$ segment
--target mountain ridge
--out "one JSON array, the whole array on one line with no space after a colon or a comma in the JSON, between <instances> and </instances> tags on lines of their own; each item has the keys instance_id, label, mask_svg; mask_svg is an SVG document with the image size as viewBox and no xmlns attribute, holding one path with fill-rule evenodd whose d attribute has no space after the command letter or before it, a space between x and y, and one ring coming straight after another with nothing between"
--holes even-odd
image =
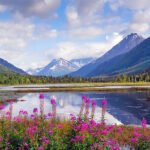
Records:
<instances>
[{"instance_id":1,"label":"mountain ridge","mask_svg":"<svg viewBox=\"0 0 150 150\"><path fill-rule=\"evenodd\" d=\"M69 61L66 60L62 58L58 58L60 59L54 59L47 65L40 70L36 75L41 76L41 75L46 76L52 76L56 77L59 76L63 76L69 73L78 69L78 66L75 65Z\"/></svg>"},{"instance_id":2,"label":"mountain ridge","mask_svg":"<svg viewBox=\"0 0 150 150\"><path fill-rule=\"evenodd\" d=\"M131 33L122 40L117 44L110 49L109 51L99 58L92 62L84 66L78 70L74 72L69 74L71 76L75 76L73 77L77 76L86 77L91 72L95 69L96 69L97 66L106 61L118 55L123 54L131 50L136 46L141 43L144 39L141 35L140 37L137 33ZM131 45L132 42L132 47ZM113 57L112 55L113 52Z\"/></svg>"},{"instance_id":3,"label":"mountain ridge","mask_svg":"<svg viewBox=\"0 0 150 150\"><path fill-rule=\"evenodd\" d=\"M140 65L139 72L141 72L149 68L150 66L150 37L146 39L141 43L135 47L130 51L126 53L115 57L101 64L94 70L89 74L88 75L89 77L94 76L106 75L115 73L116 72L121 72L123 73L128 70L135 67L136 66ZM136 71L132 70L133 73ZM146 64L148 65L145 65ZM125 71L122 71L123 70Z\"/></svg>"},{"instance_id":4,"label":"mountain ridge","mask_svg":"<svg viewBox=\"0 0 150 150\"><path fill-rule=\"evenodd\" d=\"M5 60L1 58L0 59L0 65L3 66L13 72L18 73L24 75L28 74L23 70L17 67Z\"/></svg>"}]
</instances>

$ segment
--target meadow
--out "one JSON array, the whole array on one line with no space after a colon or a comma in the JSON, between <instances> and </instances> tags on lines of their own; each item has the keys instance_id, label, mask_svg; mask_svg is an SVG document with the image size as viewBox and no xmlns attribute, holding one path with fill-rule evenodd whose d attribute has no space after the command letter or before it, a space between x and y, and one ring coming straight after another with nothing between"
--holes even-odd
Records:
<instances>
[{"instance_id":1,"label":"meadow","mask_svg":"<svg viewBox=\"0 0 150 150\"><path fill-rule=\"evenodd\" d=\"M52 111L47 114L44 114L44 94L39 95L40 103L40 109L36 108L33 109L33 113L29 114L26 110L22 109L17 116L14 117L12 114L13 110L13 101L10 100L9 111L5 112L3 110L5 106L0 102L0 149L5 150L126 150L130 149L141 150L150 150L150 130L148 127L146 119L143 118L141 121L141 126L133 126L110 124L105 124L105 114L107 110L107 100L103 99L101 102L102 112L99 112L99 121L95 121L94 118L95 111L97 106L96 101L92 100L85 96L81 97L82 103L80 109L79 115L70 114L70 119L60 118L57 114L57 110L56 103L57 105L57 100L53 98L50 100ZM92 106L91 113L89 110L91 105Z\"/></svg>"}]
</instances>

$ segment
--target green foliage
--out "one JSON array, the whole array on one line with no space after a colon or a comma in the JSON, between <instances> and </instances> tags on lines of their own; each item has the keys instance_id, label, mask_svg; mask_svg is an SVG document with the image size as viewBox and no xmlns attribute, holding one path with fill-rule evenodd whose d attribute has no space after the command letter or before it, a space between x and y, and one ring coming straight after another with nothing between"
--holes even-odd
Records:
<instances>
[{"instance_id":1,"label":"green foliage","mask_svg":"<svg viewBox=\"0 0 150 150\"><path fill-rule=\"evenodd\" d=\"M141 139L138 144L136 148L136 150L150 150L150 142L148 141L144 141L146 140Z\"/></svg>"}]
</instances>

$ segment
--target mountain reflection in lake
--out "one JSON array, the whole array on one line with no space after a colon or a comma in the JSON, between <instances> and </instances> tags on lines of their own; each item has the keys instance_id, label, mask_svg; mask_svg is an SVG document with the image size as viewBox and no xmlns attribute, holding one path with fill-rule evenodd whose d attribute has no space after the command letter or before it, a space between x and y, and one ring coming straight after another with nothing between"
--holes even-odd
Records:
<instances>
[{"instance_id":1,"label":"mountain reflection in lake","mask_svg":"<svg viewBox=\"0 0 150 150\"><path fill-rule=\"evenodd\" d=\"M147 120L150 125L150 101L147 101L148 93L149 92L48 92L50 93L45 93L44 106L44 113L48 113L51 112L51 106L50 101L51 97L55 97L57 101L57 112L60 114L68 114L73 113L78 114L80 109L82 95L84 95L88 96L91 100L96 100L97 104L96 112L99 118L100 118L101 111L100 106L101 108L101 101L104 97L106 98L108 103L107 106L107 113L110 114L109 118L114 119L124 124L135 124L139 125L140 124L143 117L147 119ZM35 107L39 108L40 106L39 93L31 93L23 94L17 93L9 95L8 92L6 96L3 92L3 96L3 97L7 97L8 96L12 98L16 98L18 101L14 102L13 105L13 116L18 115L18 114L21 109L26 110L31 114L33 110ZM5 103L6 107L5 106L5 110L6 112L9 108L9 103ZM24 101L19 101L21 100L26 100ZM1 96L2 94L2 93L0 93Z\"/></svg>"}]
</instances>

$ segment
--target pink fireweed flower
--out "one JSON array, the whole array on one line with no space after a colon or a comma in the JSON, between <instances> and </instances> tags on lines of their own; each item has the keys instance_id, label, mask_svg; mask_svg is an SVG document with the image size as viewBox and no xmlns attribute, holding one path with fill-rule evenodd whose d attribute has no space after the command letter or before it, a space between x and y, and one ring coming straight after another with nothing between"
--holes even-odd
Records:
<instances>
[{"instance_id":1,"label":"pink fireweed flower","mask_svg":"<svg viewBox=\"0 0 150 150\"><path fill-rule=\"evenodd\" d=\"M120 148L119 147L115 147L111 150L120 150Z\"/></svg>"},{"instance_id":2,"label":"pink fireweed flower","mask_svg":"<svg viewBox=\"0 0 150 150\"><path fill-rule=\"evenodd\" d=\"M45 144L49 144L50 141L47 139L46 139L42 142Z\"/></svg>"},{"instance_id":3,"label":"pink fireweed flower","mask_svg":"<svg viewBox=\"0 0 150 150\"><path fill-rule=\"evenodd\" d=\"M44 99L44 94L42 92L39 96L39 99Z\"/></svg>"},{"instance_id":4,"label":"pink fireweed flower","mask_svg":"<svg viewBox=\"0 0 150 150\"><path fill-rule=\"evenodd\" d=\"M71 121L75 121L77 119L75 115L71 114L70 115L70 119Z\"/></svg>"},{"instance_id":5,"label":"pink fireweed flower","mask_svg":"<svg viewBox=\"0 0 150 150\"><path fill-rule=\"evenodd\" d=\"M62 129L63 126L60 124L59 125L58 123L57 128Z\"/></svg>"},{"instance_id":6,"label":"pink fireweed flower","mask_svg":"<svg viewBox=\"0 0 150 150\"><path fill-rule=\"evenodd\" d=\"M39 150L43 150L45 149L41 146L37 149Z\"/></svg>"},{"instance_id":7,"label":"pink fireweed flower","mask_svg":"<svg viewBox=\"0 0 150 150\"><path fill-rule=\"evenodd\" d=\"M33 113L37 113L38 112L38 108L34 108L33 111Z\"/></svg>"},{"instance_id":8,"label":"pink fireweed flower","mask_svg":"<svg viewBox=\"0 0 150 150\"><path fill-rule=\"evenodd\" d=\"M133 138L132 137L131 142L134 143L138 142L138 138Z\"/></svg>"},{"instance_id":9,"label":"pink fireweed flower","mask_svg":"<svg viewBox=\"0 0 150 150\"><path fill-rule=\"evenodd\" d=\"M144 117L141 122L142 127L145 128L146 128L147 124L147 121Z\"/></svg>"},{"instance_id":10,"label":"pink fireweed flower","mask_svg":"<svg viewBox=\"0 0 150 150\"><path fill-rule=\"evenodd\" d=\"M101 103L103 108L104 107L107 105L107 100L105 99L103 99Z\"/></svg>"},{"instance_id":11,"label":"pink fireweed flower","mask_svg":"<svg viewBox=\"0 0 150 150\"><path fill-rule=\"evenodd\" d=\"M97 125L97 124L93 119L91 120L90 121L90 125L93 127Z\"/></svg>"},{"instance_id":12,"label":"pink fireweed flower","mask_svg":"<svg viewBox=\"0 0 150 150\"><path fill-rule=\"evenodd\" d=\"M48 113L48 117L52 117L54 115L52 113Z\"/></svg>"},{"instance_id":13,"label":"pink fireweed flower","mask_svg":"<svg viewBox=\"0 0 150 150\"><path fill-rule=\"evenodd\" d=\"M138 131L140 129L138 127L134 127L134 131Z\"/></svg>"},{"instance_id":14,"label":"pink fireweed flower","mask_svg":"<svg viewBox=\"0 0 150 150\"><path fill-rule=\"evenodd\" d=\"M27 111L23 111L23 115L26 115L24 116L28 115L28 112Z\"/></svg>"},{"instance_id":15,"label":"pink fireweed flower","mask_svg":"<svg viewBox=\"0 0 150 150\"><path fill-rule=\"evenodd\" d=\"M120 133L124 130L120 127L118 129L119 134Z\"/></svg>"},{"instance_id":16,"label":"pink fireweed flower","mask_svg":"<svg viewBox=\"0 0 150 150\"><path fill-rule=\"evenodd\" d=\"M90 99L88 97L85 102L87 103L85 104L90 104Z\"/></svg>"},{"instance_id":17,"label":"pink fireweed flower","mask_svg":"<svg viewBox=\"0 0 150 150\"><path fill-rule=\"evenodd\" d=\"M85 102L86 104L85 109L85 113L84 116L86 120L89 114L89 109L90 105L89 107L90 101L89 97L88 100L87 98Z\"/></svg>"},{"instance_id":18,"label":"pink fireweed flower","mask_svg":"<svg viewBox=\"0 0 150 150\"><path fill-rule=\"evenodd\" d=\"M101 133L103 135L107 135L108 133L108 131L106 130L102 130Z\"/></svg>"},{"instance_id":19,"label":"pink fireweed flower","mask_svg":"<svg viewBox=\"0 0 150 150\"><path fill-rule=\"evenodd\" d=\"M83 132L87 131L89 127L87 123L83 123L82 122L80 131Z\"/></svg>"},{"instance_id":20,"label":"pink fireweed flower","mask_svg":"<svg viewBox=\"0 0 150 150\"><path fill-rule=\"evenodd\" d=\"M84 94L82 97L82 100L86 100L87 98Z\"/></svg>"},{"instance_id":21,"label":"pink fireweed flower","mask_svg":"<svg viewBox=\"0 0 150 150\"><path fill-rule=\"evenodd\" d=\"M48 134L49 132L49 135L52 135L54 133L53 130L49 130Z\"/></svg>"},{"instance_id":22,"label":"pink fireweed flower","mask_svg":"<svg viewBox=\"0 0 150 150\"><path fill-rule=\"evenodd\" d=\"M105 123L105 115L107 102L106 99L103 99L101 103L102 105L102 120L101 118L102 123Z\"/></svg>"},{"instance_id":23,"label":"pink fireweed flower","mask_svg":"<svg viewBox=\"0 0 150 150\"><path fill-rule=\"evenodd\" d=\"M56 105L56 101L53 97L51 100L51 104L54 105Z\"/></svg>"},{"instance_id":24,"label":"pink fireweed flower","mask_svg":"<svg viewBox=\"0 0 150 150\"><path fill-rule=\"evenodd\" d=\"M40 112L42 118L44 114L44 100L41 99L40 104Z\"/></svg>"},{"instance_id":25,"label":"pink fireweed flower","mask_svg":"<svg viewBox=\"0 0 150 150\"><path fill-rule=\"evenodd\" d=\"M142 135L141 134L135 131L133 134L136 138L138 138Z\"/></svg>"},{"instance_id":26,"label":"pink fireweed flower","mask_svg":"<svg viewBox=\"0 0 150 150\"><path fill-rule=\"evenodd\" d=\"M96 106L96 101L92 101L92 106Z\"/></svg>"},{"instance_id":27,"label":"pink fireweed flower","mask_svg":"<svg viewBox=\"0 0 150 150\"><path fill-rule=\"evenodd\" d=\"M79 142L83 142L85 138L84 136L80 136L79 135L75 136L75 137L71 139L71 142L75 143Z\"/></svg>"},{"instance_id":28,"label":"pink fireweed flower","mask_svg":"<svg viewBox=\"0 0 150 150\"><path fill-rule=\"evenodd\" d=\"M80 110L79 116L80 118L83 113L85 105L85 102L87 98L86 96L82 96L82 103L80 109Z\"/></svg>"},{"instance_id":29,"label":"pink fireweed flower","mask_svg":"<svg viewBox=\"0 0 150 150\"><path fill-rule=\"evenodd\" d=\"M27 148L30 146L26 143L24 143L24 146Z\"/></svg>"},{"instance_id":30,"label":"pink fireweed flower","mask_svg":"<svg viewBox=\"0 0 150 150\"><path fill-rule=\"evenodd\" d=\"M6 107L4 105L0 104L0 110L4 109Z\"/></svg>"},{"instance_id":31,"label":"pink fireweed flower","mask_svg":"<svg viewBox=\"0 0 150 150\"><path fill-rule=\"evenodd\" d=\"M92 101L92 108L91 117L93 120L94 116L96 104L96 101Z\"/></svg>"}]
</instances>

